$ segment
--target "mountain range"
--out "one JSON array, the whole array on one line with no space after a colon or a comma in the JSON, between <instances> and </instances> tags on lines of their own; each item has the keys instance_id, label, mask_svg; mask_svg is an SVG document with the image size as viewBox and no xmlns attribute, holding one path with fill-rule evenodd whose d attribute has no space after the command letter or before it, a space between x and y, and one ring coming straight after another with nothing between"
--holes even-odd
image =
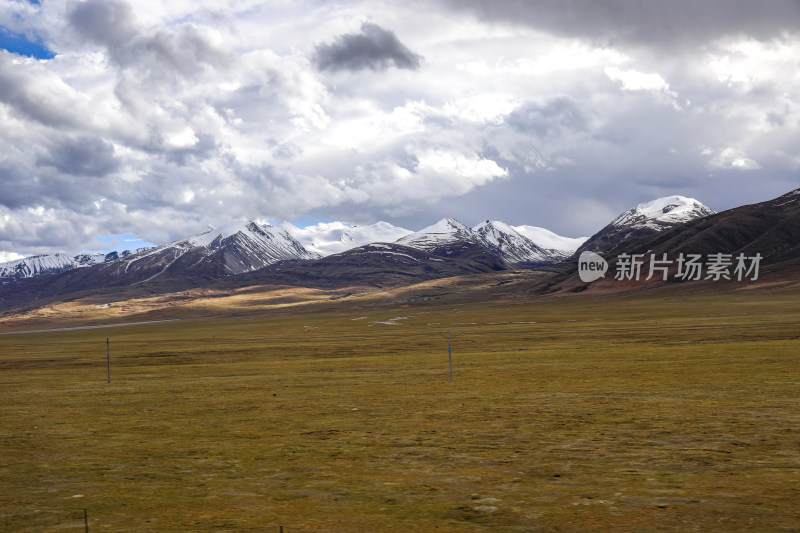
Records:
<instances>
[{"instance_id":1,"label":"mountain range","mask_svg":"<svg viewBox=\"0 0 800 533\"><path fill-rule=\"evenodd\" d=\"M544 290L581 290L575 279L576 257L587 249L606 255L630 250L688 250L690 245L710 250L730 240L725 250L747 250L769 242L768 261L792 259L797 255L797 212L799 189L773 201L716 213L699 201L681 196L670 196L641 204L621 214L589 239L566 239L539 227L511 226L499 221L485 221L472 228L449 218L415 232L383 222L361 227L332 223L301 229L286 222L273 226L249 222L231 224L150 249L108 254L39 256L0 265L0 309L7 310L99 291L109 294L159 294L207 286L288 285L325 288L358 286L387 287L447 277L512 269L548 269L556 274ZM751 239L750 244L734 243L733 235Z\"/></svg>"},{"instance_id":2,"label":"mountain range","mask_svg":"<svg viewBox=\"0 0 800 533\"><path fill-rule=\"evenodd\" d=\"M567 239L542 229L525 226L527 232L541 237L549 244L565 248L543 248L512 227L500 222L485 222L471 229L452 219L443 220L416 233L381 221L368 226L347 226L341 223L319 224L310 228L301 229L286 221L276 226L261 225L251 221L228 224L219 228L211 228L200 234L152 248L104 254L80 254L73 256L61 253L35 256L0 264L0 280L7 281L60 273L83 267L93 267L102 272L116 272L121 279L132 273L144 273L148 277L185 271L190 272L204 271L211 276L235 275L256 270L284 260L312 260L375 243L396 243L436 254L460 256L459 246L469 244L488 248L506 266L527 267L551 264L571 255L574 250L567 247L579 245L584 239Z\"/></svg>"}]
</instances>

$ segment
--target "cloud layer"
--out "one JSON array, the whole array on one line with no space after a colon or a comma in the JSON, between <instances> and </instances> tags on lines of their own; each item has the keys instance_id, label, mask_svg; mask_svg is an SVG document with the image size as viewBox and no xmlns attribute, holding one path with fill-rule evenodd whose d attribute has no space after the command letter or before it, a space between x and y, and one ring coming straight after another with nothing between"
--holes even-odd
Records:
<instances>
[{"instance_id":1,"label":"cloud layer","mask_svg":"<svg viewBox=\"0 0 800 533\"><path fill-rule=\"evenodd\" d=\"M744 1L679 2L456 0L409 3L204 1L53 0L45 3L7 2L0 5L0 32L17 40L0 41L0 255L102 249L101 236L134 235L151 242L165 242L235 218L370 222L382 219L414 230L451 215L470 225L487 218L545 227L568 236L589 235L622 211L638 203L671 194L692 196L719 210L776 196L798 186L800 119L796 73L800 47L800 8L795 1L777 0L766 10Z\"/></svg>"}]
</instances>

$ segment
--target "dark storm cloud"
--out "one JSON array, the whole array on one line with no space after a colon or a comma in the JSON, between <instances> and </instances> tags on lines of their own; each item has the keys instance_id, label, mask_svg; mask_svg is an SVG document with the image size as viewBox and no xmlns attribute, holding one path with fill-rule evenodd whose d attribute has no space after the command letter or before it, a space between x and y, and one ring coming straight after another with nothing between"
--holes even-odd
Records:
<instances>
[{"instance_id":1,"label":"dark storm cloud","mask_svg":"<svg viewBox=\"0 0 800 533\"><path fill-rule=\"evenodd\" d=\"M338 37L333 44L321 44L316 47L315 60L320 70L349 70L354 71L367 69L376 70L384 70L392 66L402 69L416 70L420 67L423 57L410 51L396 36L392 31L386 30L377 25L369 23L364 23L361 28L361 33L353 34L345 34Z\"/></svg>"},{"instance_id":2,"label":"dark storm cloud","mask_svg":"<svg viewBox=\"0 0 800 533\"><path fill-rule=\"evenodd\" d=\"M66 139L51 149L48 155L40 158L37 163L54 167L61 172L71 175L80 176L99 177L104 176L114 171L120 166L114 155L114 149L112 145L101 138L91 137L81 137L73 139Z\"/></svg>"},{"instance_id":3,"label":"dark storm cloud","mask_svg":"<svg viewBox=\"0 0 800 533\"><path fill-rule=\"evenodd\" d=\"M729 34L745 34L757 38L773 38L782 31L794 31L800 29L800 3L796 0L771 0L765 3L748 0L674 0L667 2L659 0L573 0L566 2L559 0L443 0L449 7L470 11L483 20L508 22L527 25L541 30L564 35L589 38L605 45L614 45L619 43L663 45L668 46L691 46Z\"/></svg>"},{"instance_id":4,"label":"dark storm cloud","mask_svg":"<svg viewBox=\"0 0 800 533\"><path fill-rule=\"evenodd\" d=\"M570 130L581 131L586 129L586 118L576 103L568 97L556 97L544 103L527 103L514 110L506 119L506 123L518 131L523 132L535 132L542 138L552 133L566 129Z\"/></svg>"}]
</instances>

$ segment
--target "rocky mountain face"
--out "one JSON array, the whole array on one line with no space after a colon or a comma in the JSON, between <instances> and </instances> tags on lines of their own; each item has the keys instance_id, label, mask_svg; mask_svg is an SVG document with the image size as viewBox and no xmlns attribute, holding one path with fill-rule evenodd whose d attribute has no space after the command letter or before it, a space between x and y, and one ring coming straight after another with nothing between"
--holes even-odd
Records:
<instances>
[{"instance_id":1,"label":"rocky mountain face","mask_svg":"<svg viewBox=\"0 0 800 533\"><path fill-rule=\"evenodd\" d=\"M560 251L544 249L530 239L503 222L489 220L474 227L473 231L479 236L483 244L496 255L501 258L510 266L517 268L530 268L552 264L562 260L563 256Z\"/></svg>"}]
</instances>

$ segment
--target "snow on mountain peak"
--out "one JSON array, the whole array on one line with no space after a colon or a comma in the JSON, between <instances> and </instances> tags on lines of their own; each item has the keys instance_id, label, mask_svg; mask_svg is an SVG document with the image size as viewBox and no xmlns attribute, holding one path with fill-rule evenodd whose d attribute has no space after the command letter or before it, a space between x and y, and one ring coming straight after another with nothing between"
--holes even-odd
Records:
<instances>
[{"instance_id":1,"label":"snow on mountain peak","mask_svg":"<svg viewBox=\"0 0 800 533\"><path fill-rule=\"evenodd\" d=\"M478 237L470 228L452 218L444 218L434 224L406 236L396 241L399 244L413 247L425 250L429 250L439 246L461 240L475 241Z\"/></svg>"},{"instance_id":2,"label":"snow on mountain peak","mask_svg":"<svg viewBox=\"0 0 800 533\"><path fill-rule=\"evenodd\" d=\"M621 226L625 225L638 226L648 225L650 222L671 224L685 222L697 218L714 214L714 211L695 199L677 195L660 198L649 202L639 204L635 207L623 213L611 222L611 226Z\"/></svg>"},{"instance_id":3,"label":"snow on mountain peak","mask_svg":"<svg viewBox=\"0 0 800 533\"><path fill-rule=\"evenodd\" d=\"M481 238L487 247L501 257L508 265L517 265L548 264L557 262L568 255L558 250L546 250L511 226L503 222L487 220L472 229Z\"/></svg>"},{"instance_id":4,"label":"snow on mountain peak","mask_svg":"<svg viewBox=\"0 0 800 533\"><path fill-rule=\"evenodd\" d=\"M77 264L73 258L64 254L57 253L51 254L37 255L0 264L0 278L24 278L47 274L56 273L76 268Z\"/></svg>"},{"instance_id":5,"label":"snow on mountain peak","mask_svg":"<svg viewBox=\"0 0 800 533\"><path fill-rule=\"evenodd\" d=\"M222 239L229 237L241 232L251 232L250 226L255 223L248 221L238 220L216 227L209 227L209 229L197 235L171 243L164 246L170 246L178 243L185 242L195 247L208 247L219 238Z\"/></svg>"},{"instance_id":6,"label":"snow on mountain peak","mask_svg":"<svg viewBox=\"0 0 800 533\"><path fill-rule=\"evenodd\" d=\"M389 243L412 233L408 230L382 221L366 226L351 225L341 222L333 222L329 223L321 222L301 229L288 222L282 222L278 227L284 228L308 250L324 256L343 252L350 249L367 244L379 242Z\"/></svg>"}]
</instances>

